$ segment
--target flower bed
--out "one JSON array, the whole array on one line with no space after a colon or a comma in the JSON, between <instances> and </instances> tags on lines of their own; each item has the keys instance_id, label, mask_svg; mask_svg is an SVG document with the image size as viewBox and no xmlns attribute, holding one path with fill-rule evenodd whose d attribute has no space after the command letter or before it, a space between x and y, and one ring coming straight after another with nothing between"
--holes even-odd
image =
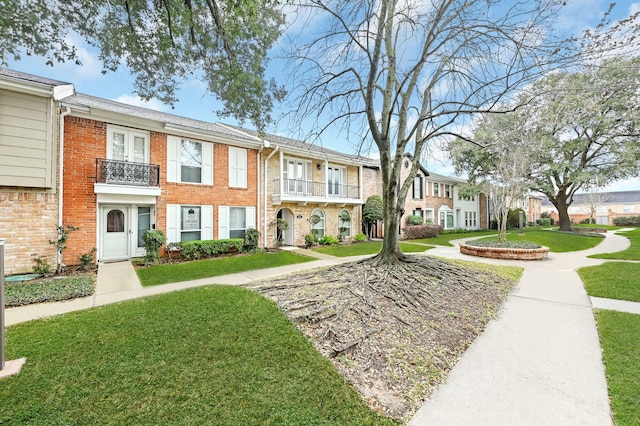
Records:
<instances>
[{"instance_id":1,"label":"flower bed","mask_svg":"<svg viewBox=\"0 0 640 426\"><path fill-rule=\"evenodd\" d=\"M472 241L460 244L460 253L480 257L499 259L524 260L543 260L548 258L549 248L532 243L522 244L524 243L508 243L506 248L504 243L491 242L491 245L486 242Z\"/></svg>"}]
</instances>

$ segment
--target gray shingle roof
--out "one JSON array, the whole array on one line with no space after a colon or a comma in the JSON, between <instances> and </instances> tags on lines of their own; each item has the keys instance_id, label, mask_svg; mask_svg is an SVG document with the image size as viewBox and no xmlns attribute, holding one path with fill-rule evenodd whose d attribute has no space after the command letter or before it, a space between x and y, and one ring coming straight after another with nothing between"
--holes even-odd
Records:
<instances>
[{"instance_id":1,"label":"gray shingle roof","mask_svg":"<svg viewBox=\"0 0 640 426\"><path fill-rule=\"evenodd\" d=\"M599 193L599 197L603 201L599 204L635 204L640 203L640 190L636 190L632 191L625 191L603 192ZM574 205L588 204L588 200L589 194L575 194L573 204ZM552 204L548 198L549 197L544 197L542 201L542 205L547 206L552 206Z\"/></svg>"},{"instance_id":2,"label":"gray shingle roof","mask_svg":"<svg viewBox=\"0 0 640 426\"><path fill-rule=\"evenodd\" d=\"M273 134L265 134L263 138L277 145L306 153L316 156L328 156L342 158L345 160L355 162L374 167L378 167L378 161L367 157L352 155L330 149L314 144ZM225 126L238 131L246 133L255 137L260 137L258 132L254 130L226 124L222 124Z\"/></svg>"},{"instance_id":3,"label":"gray shingle roof","mask_svg":"<svg viewBox=\"0 0 640 426\"><path fill-rule=\"evenodd\" d=\"M52 87L56 86L67 85L72 84L70 83L61 81L38 76L14 70L6 68L0 68L0 76L4 76L10 78L27 82L36 83Z\"/></svg>"}]
</instances>

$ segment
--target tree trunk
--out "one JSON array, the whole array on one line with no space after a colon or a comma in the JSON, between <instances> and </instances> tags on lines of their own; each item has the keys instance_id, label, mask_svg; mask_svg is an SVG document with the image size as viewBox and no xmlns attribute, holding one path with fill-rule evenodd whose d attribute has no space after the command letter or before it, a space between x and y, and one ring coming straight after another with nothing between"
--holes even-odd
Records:
<instances>
[{"instance_id":1,"label":"tree trunk","mask_svg":"<svg viewBox=\"0 0 640 426\"><path fill-rule=\"evenodd\" d=\"M380 252L374 259L375 262L386 265L391 265L400 261L406 257L399 248L399 226L403 210L399 206L397 194L394 187L388 188L387 186L383 191L383 206L384 228L382 248Z\"/></svg>"},{"instance_id":2,"label":"tree trunk","mask_svg":"<svg viewBox=\"0 0 640 426\"><path fill-rule=\"evenodd\" d=\"M568 206L566 200L566 196L560 194L554 198L550 198L550 200L556 208L558 212L559 219L559 223L560 231L571 231L571 221L568 212Z\"/></svg>"}]
</instances>

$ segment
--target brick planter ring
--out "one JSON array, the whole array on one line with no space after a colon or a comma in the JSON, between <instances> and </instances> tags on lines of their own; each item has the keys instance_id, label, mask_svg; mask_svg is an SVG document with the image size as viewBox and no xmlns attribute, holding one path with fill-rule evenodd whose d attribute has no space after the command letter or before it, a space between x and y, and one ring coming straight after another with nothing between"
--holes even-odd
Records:
<instances>
[{"instance_id":1,"label":"brick planter ring","mask_svg":"<svg viewBox=\"0 0 640 426\"><path fill-rule=\"evenodd\" d=\"M464 254L481 257L500 259L525 260L541 260L548 259L549 247L544 247L533 249L511 248L483 247L473 246L465 244L460 244L460 252Z\"/></svg>"}]
</instances>

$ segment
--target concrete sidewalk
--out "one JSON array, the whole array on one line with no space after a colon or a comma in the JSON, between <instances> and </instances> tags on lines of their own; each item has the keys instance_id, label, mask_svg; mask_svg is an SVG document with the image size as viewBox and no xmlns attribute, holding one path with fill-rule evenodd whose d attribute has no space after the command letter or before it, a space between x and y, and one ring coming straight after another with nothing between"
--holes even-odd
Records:
<instances>
[{"instance_id":1,"label":"concrete sidewalk","mask_svg":"<svg viewBox=\"0 0 640 426\"><path fill-rule=\"evenodd\" d=\"M508 298L497 317L473 343L449 374L445 384L440 385L410 421L410 425L587 425L599 426L612 424L601 350L591 303L575 270L579 267L600 264L599 260L585 257L591 254L624 250L630 242L624 237L609 234L597 248L574 253L550 253L550 260L530 262L504 261L473 258L460 254L458 247L433 249L430 254L471 260L522 266L524 273L516 289Z\"/></svg>"}]
</instances>

